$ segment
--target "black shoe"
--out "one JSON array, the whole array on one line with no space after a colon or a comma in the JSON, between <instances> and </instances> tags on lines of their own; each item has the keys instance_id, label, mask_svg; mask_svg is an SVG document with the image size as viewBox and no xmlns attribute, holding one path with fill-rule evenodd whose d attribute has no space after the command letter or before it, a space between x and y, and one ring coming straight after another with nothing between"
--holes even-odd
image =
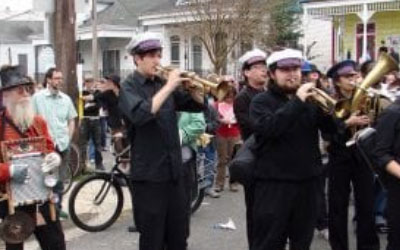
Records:
<instances>
[{"instance_id":1,"label":"black shoe","mask_svg":"<svg viewBox=\"0 0 400 250\"><path fill-rule=\"evenodd\" d=\"M133 232L138 232L136 226L134 225L128 227L128 232L135 233Z\"/></svg>"}]
</instances>

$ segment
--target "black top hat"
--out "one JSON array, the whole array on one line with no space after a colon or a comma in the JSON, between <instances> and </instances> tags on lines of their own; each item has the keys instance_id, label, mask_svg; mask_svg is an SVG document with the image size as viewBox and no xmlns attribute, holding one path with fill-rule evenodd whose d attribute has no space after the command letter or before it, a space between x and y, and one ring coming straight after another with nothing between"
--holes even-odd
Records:
<instances>
[{"instance_id":1,"label":"black top hat","mask_svg":"<svg viewBox=\"0 0 400 250\"><path fill-rule=\"evenodd\" d=\"M8 90L9 89L23 85L33 84L33 82L22 72L22 68L18 65L14 66L3 66L0 70L0 91Z\"/></svg>"}]
</instances>

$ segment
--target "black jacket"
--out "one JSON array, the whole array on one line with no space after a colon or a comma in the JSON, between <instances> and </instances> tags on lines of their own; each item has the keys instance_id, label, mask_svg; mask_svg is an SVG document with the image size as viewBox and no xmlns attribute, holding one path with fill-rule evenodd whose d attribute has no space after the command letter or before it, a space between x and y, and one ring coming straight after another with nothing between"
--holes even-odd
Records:
<instances>
[{"instance_id":1,"label":"black jacket","mask_svg":"<svg viewBox=\"0 0 400 250\"><path fill-rule=\"evenodd\" d=\"M182 166L181 147L179 137L177 115L176 111L203 111L204 105L198 103L193 100L188 92L176 90L168 97L156 114L151 114L152 98L162 87L165 81L157 77L152 80L146 78L136 71L123 82L120 91L119 106L127 126L128 132L131 142L131 175L133 180L138 181L153 181L157 182L164 181L177 180L182 174Z\"/></svg>"},{"instance_id":2,"label":"black jacket","mask_svg":"<svg viewBox=\"0 0 400 250\"><path fill-rule=\"evenodd\" d=\"M400 101L399 99L393 104L392 104L382 112L377 121L376 126L376 146L374 152L374 158L378 167L386 174L386 166L390 161L394 160L400 163Z\"/></svg>"},{"instance_id":3,"label":"black jacket","mask_svg":"<svg viewBox=\"0 0 400 250\"><path fill-rule=\"evenodd\" d=\"M102 107L108 111L108 115L107 120L108 126L112 129L121 129L123 128L122 117L121 113L118 107L118 97L113 90L108 90L104 92L97 91L94 95L95 100L100 103L101 107Z\"/></svg>"},{"instance_id":4,"label":"black jacket","mask_svg":"<svg viewBox=\"0 0 400 250\"><path fill-rule=\"evenodd\" d=\"M249 86L245 86L239 93L236 97L234 101L234 112L240 128L241 134L242 139L245 140L253 133L253 124L249 114L250 110L250 104L253 98L258 94L264 92L264 90L260 90L253 88Z\"/></svg>"},{"instance_id":5,"label":"black jacket","mask_svg":"<svg viewBox=\"0 0 400 250\"><path fill-rule=\"evenodd\" d=\"M250 107L250 116L253 121L256 140L258 145L257 160L255 171L256 178L261 179L285 181L297 181L306 180L314 177L320 175L321 169L321 159L319 147L319 135L318 130L332 133L336 132L336 126L332 118L324 114L320 108L308 102L304 103L297 97L290 99L274 84L270 84L267 91L256 96L253 100Z\"/></svg>"}]
</instances>

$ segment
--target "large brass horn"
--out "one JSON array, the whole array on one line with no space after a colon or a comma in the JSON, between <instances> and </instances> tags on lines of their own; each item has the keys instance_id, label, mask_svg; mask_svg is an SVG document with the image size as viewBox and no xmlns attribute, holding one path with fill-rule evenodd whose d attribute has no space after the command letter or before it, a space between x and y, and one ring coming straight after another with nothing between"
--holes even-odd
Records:
<instances>
[{"instance_id":1,"label":"large brass horn","mask_svg":"<svg viewBox=\"0 0 400 250\"><path fill-rule=\"evenodd\" d=\"M199 77L195 72L183 71L182 71L180 75L181 77L188 78L192 80L192 86L203 89L208 88L211 90L211 94L215 96L219 101L223 99L225 97L229 90L229 84L217 82L215 82ZM171 67L157 66L157 70L167 75L169 75L167 74L174 69Z\"/></svg>"},{"instance_id":2,"label":"large brass horn","mask_svg":"<svg viewBox=\"0 0 400 250\"><path fill-rule=\"evenodd\" d=\"M368 89L373 85L377 83L383 76L392 71L398 70L398 63L390 56L386 53L382 53L373 69L369 72L367 76L357 88L352 100L350 114L361 109L360 105L362 105L364 98L368 96Z\"/></svg>"}]
</instances>

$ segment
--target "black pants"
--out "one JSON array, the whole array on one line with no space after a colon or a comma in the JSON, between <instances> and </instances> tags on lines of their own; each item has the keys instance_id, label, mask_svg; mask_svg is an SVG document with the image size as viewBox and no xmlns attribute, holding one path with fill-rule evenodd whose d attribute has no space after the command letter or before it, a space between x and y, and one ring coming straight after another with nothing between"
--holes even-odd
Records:
<instances>
[{"instance_id":1,"label":"black pants","mask_svg":"<svg viewBox=\"0 0 400 250\"><path fill-rule=\"evenodd\" d=\"M327 166L323 165L323 172L319 179L320 186L319 191L318 189L320 198L317 200L319 201L318 208L318 215L317 224L316 226L317 230L323 230L328 228L328 217L327 196L326 190L327 180Z\"/></svg>"},{"instance_id":2,"label":"black pants","mask_svg":"<svg viewBox=\"0 0 400 250\"><path fill-rule=\"evenodd\" d=\"M300 250L309 250L311 244L317 219L318 189L318 179L315 178L310 180L301 182L267 181L256 181L254 188L253 219L253 228L252 232L253 238L252 246L251 250L283 250L288 238L290 241L291 249Z\"/></svg>"},{"instance_id":3,"label":"black pants","mask_svg":"<svg viewBox=\"0 0 400 250\"><path fill-rule=\"evenodd\" d=\"M198 187L198 185L196 185L197 179L197 174L195 173L196 169L196 156L194 152L191 158L191 159L186 162L183 163L183 171L184 189L186 193L186 207L188 219L187 221L188 223L186 229L186 239L188 239L190 235L190 228L191 208L192 200L194 195L198 195L197 194L196 190L193 189Z\"/></svg>"},{"instance_id":4,"label":"black pants","mask_svg":"<svg viewBox=\"0 0 400 250\"><path fill-rule=\"evenodd\" d=\"M134 211L137 229L140 234L139 241L139 250L186 250L187 227L188 223L187 206L187 193L184 188L184 182L182 178L175 182L141 182L133 181L133 188L134 191L133 196L135 207Z\"/></svg>"},{"instance_id":5,"label":"black pants","mask_svg":"<svg viewBox=\"0 0 400 250\"><path fill-rule=\"evenodd\" d=\"M37 226L34 231L34 234L37 239L42 250L66 250L64 235L60 221L58 219L58 215L56 221L52 221L50 217L48 202L46 204L40 207L40 211L46 222L46 225L41 226ZM10 244L6 243L6 250L23 250L23 244ZM35 205L30 207L16 210L21 210L30 214L34 217L36 209Z\"/></svg>"},{"instance_id":6,"label":"black pants","mask_svg":"<svg viewBox=\"0 0 400 250\"><path fill-rule=\"evenodd\" d=\"M388 236L388 243L387 250L396 250L400 249L400 197L399 199L400 193L400 180L396 180L391 176L387 184L388 195L387 212L388 223L390 230Z\"/></svg>"},{"instance_id":7,"label":"black pants","mask_svg":"<svg viewBox=\"0 0 400 250\"><path fill-rule=\"evenodd\" d=\"M86 166L87 154L88 143L92 138L95 148L95 161L96 169L103 169L103 161L101 151L101 128L100 119L91 120L85 117L81 122L79 134L79 138L80 160L80 166Z\"/></svg>"},{"instance_id":8,"label":"black pants","mask_svg":"<svg viewBox=\"0 0 400 250\"><path fill-rule=\"evenodd\" d=\"M348 250L348 217L349 197L352 185L354 189L355 205L357 220L357 227L356 231L357 245L358 250L379 250L379 239L376 233L375 228L373 208L374 208L374 188L373 173L364 163L354 150L352 157L342 158L331 156L329 166L329 187L328 191L329 205L329 239L332 250Z\"/></svg>"},{"instance_id":9,"label":"black pants","mask_svg":"<svg viewBox=\"0 0 400 250\"><path fill-rule=\"evenodd\" d=\"M249 248L250 249L252 249L253 235L252 231L253 229L253 212L254 192L254 184L251 184L244 186L244 192L246 208L246 216L247 236Z\"/></svg>"}]
</instances>

